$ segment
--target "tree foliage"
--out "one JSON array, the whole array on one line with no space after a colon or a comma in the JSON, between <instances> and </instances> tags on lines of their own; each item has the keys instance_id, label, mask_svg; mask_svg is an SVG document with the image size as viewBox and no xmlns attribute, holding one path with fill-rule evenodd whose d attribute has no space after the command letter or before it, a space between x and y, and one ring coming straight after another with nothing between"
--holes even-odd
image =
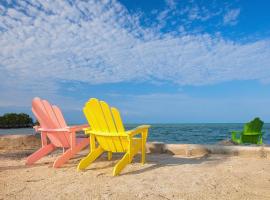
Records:
<instances>
[{"instance_id":1,"label":"tree foliage","mask_svg":"<svg viewBox=\"0 0 270 200\"><path fill-rule=\"evenodd\" d=\"M2 116L0 116L0 128L18 128L29 127L33 126L33 120L28 114L22 113L16 114L18 113L7 113Z\"/></svg>"}]
</instances>

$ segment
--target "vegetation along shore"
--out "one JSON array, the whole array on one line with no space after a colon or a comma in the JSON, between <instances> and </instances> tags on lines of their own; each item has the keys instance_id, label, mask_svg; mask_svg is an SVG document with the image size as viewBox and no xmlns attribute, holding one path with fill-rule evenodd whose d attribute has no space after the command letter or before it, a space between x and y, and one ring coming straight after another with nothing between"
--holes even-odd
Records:
<instances>
[{"instance_id":1,"label":"vegetation along shore","mask_svg":"<svg viewBox=\"0 0 270 200\"><path fill-rule=\"evenodd\" d=\"M2 116L0 116L0 128L4 129L13 128L28 128L33 126L34 125L33 120L28 114L22 113L16 114L18 113L7 113Z\"/></svg>"}]
</instances>

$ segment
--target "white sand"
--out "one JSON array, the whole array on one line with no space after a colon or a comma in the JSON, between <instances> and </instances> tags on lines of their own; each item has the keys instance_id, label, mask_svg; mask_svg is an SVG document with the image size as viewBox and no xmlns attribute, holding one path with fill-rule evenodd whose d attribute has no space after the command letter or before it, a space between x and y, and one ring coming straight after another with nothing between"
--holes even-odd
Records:
<instances>
[{"instance_id":1,"label":"white sand","mask_svg":"<svg viewBox=\"0 0 270 200\"><path fill-rule=\"evenodd\" d=\"M224 199L270 199L270 159L254 158L232 157L217 155L213 155L203 158L184 158L163 154L151 154L147 156L148 163L143 166L139 163L139 156L118 177L112 177L112 170L114 165L120 157L117 154L112 161L107 161L104 155L95 162L85 172L77 172L76 167L80 159L87 154L87 150L81 153L62 168L58 169L53 169L52 164L57 154L45 157L36 164L30 167L24 165L25 153L9 152L0 152L0 199L150 199Z\"/></svg>"}]
</instances>

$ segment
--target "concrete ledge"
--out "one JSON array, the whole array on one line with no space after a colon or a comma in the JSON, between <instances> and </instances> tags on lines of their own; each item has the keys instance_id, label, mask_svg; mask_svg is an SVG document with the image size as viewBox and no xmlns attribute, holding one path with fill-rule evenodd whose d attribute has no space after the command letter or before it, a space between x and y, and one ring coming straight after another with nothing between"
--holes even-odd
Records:
<instances>
[{"instance_id":1,"label":"concrete ledge","mask_svg":"<svg viewBox=\"0 0 270 200\"><path fill-rule=\"evenodd\" d=\"M209 153L216 154L223 154L237 156L238 156L259 157L264 158L270 157L270 147L260 146L228 146L210 145L205 145L205 148L207 148L209 152Z\"/></svg>"},{"instance_id":2,"label":"concrete ledge","mask_svg":"<svg viewBox=\"0 0 270 200\"><path fill-rule=\"evenodd\" d=\"M244 156L251 157L270 158L270 147L260 146L234 146L212 145L208 145L186 144L168 144L157 142L151 142L147 144L147 151L150 153L167 153L175 155L179 155L188 157L195 156L204 156L210 154L222 154L234 156Z\"/></svg>"},{"instance_id":3,"label":"concrete ledge","mask_svg":"<svg viewBox=\"0 0 270 200\"><path fill-rule=\"evenodd\" d=\"M189 157L192 156L204 156L210 153L209 150L202 145L190 144L165 144L165 152L168 153L175 155L181 155Z\"/></svg>"},{"instance_id":4,"label":"concrete ledge","mask_svg":"<svg viewBox=\"0 0 270 200\"><path fill-rule=\"evenodd\" d=\"M146 147L148 153L166 153L174 155L178 155L187 157L191 157L204 156L210 154L224 154L234 156L261 157L259 158L270 158L270 147L264 146L234 146L212 145L208 145L186 144L167 144L160 142L148 142ZM0 136L0 150L33 150L37 149L41 147L41 143L40 139L39 134L35 135L4 135Z\"/></svg>"},{"instance_id":5,"label":"concrete ledge","mask_svg":"<svg viewBox=\"0 0 270 200\"><path fill-rule=\"evenodd\" d=\"M37 149L41 147L41 141L39 135L1 135L0 138L0 150L26 150Z\"/></svg>"}]
</instances>

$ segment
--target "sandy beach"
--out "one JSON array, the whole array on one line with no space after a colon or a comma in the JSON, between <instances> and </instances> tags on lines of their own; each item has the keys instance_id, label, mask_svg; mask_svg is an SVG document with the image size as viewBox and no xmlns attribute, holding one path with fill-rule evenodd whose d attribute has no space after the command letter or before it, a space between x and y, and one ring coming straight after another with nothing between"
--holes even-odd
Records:
<instances>
[{"instance_id":1,"label":"sandy beach","mask_svg":"<svg viewBox=\"0 0 270 200\"><path fill-rule=\"evenodd\" d=\"M32 152L26 151L14 151L1 151L0 156L0 199L150 199L260 199L270 199L270 159L244 157L220 155L212 155L196 158L188 158L164 154L147 154L148 163L143 166L139 163L139 156L137 156L134 162L126 167L119 177L112 177L112 170L114 165L120 157L120 155L115 155L112 161L107 161L104 155L91 165L86 171L80 172L75 171L78 161L87 153L87 150L83 151L62 168L58 169L53 169L52 164L54 160L60 152L59 151L42 159L36 164L29 167L24 165L25 157Z\"/></svg>"}]
</instances>

